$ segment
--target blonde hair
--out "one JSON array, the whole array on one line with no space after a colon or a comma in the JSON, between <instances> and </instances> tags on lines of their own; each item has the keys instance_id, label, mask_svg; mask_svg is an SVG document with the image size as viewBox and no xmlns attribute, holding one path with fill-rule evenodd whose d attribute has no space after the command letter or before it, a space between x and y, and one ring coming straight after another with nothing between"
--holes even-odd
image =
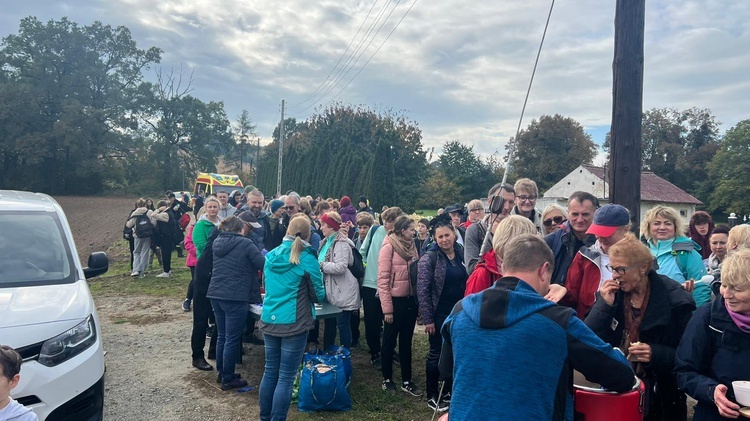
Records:
<instances>
[{"instance_id":1,"label":"blonde hair","mask_svg":"<svg viewBox=\"0 0 750 421\"><path fill-rule=\"evenodd\" d=\"M291 248L289 262L296 265L300 264L300 256L305 247L302 240L306 241L309 240L311 233L311 225L309 219L303 214L296 214L290 221L285 235L295 237Z\"/></svg>"},{"instance_id":2,"label":"blonde hair","mask_svg":"<svg viewBox=\"0 0 750 421\"><path fill-rule=\"evenodd\" d=\"M309 215L312 211L311 205L309 201L305 198L301 198L303 199L300 199L299 206L303 213L304 213Z\"/></svg>"},{"instance_id":3,"label":"blonde hair","mask_svg":"<svg viewBox=\"0 0 750 421\"><path fill-rule=\"evenodd\" d=\"M521 178L515 182L513 187L517 196L519 191L520 190L525 191L534 196L538 196L538 188L535 182L528 178Z\"/></svg>"},{"instance_id":4,"label":"blonde hair","mask_svg":"<svg viewBox=\"0 0 750 421\"><path fill-rule=\"evenodd\" d=\"M484 204L480 201L482 200L475 199L473 200L472 200L468 203L467 208L469 211L473 209L481 208L484 212L485 209Z\"/></svg>"},{"instance_id":5,"label":"blonde hair","mask_svg":"<svg viewBox=\"0 0 750 421\"><path fill-rule=\"evenodd\" d=\"M503 258L504 252L506 247L513 239L525 234L531 234L536 235L537 231L536 226L526 217L519 215L510 215L500 222L494 232L492 243L494 252L497 257Z\"/></svg>"},{"instance_id":6,"label":"blonde hair","mask_svg":"<svg viewBox=\"0 0 750 421\"><path fill-rule=\"evenodd\" d=\"M393 222L397 219L396 218L404 214L402 210L398 207L390 207L382 211L381 216L383 222Z\"/></svg>"},{"instance_id":7,"label":"blonde hair","mask_svg":"<svg viewBox=\"0 0 750 421\"><path fill-rule=\"evenodd\" d=\"M624 258L628 261L629 265L647 263L648 267L647 270L652 269L654 258L647 246L637 239L633 233L628 232L623 239L619 241L610 247L608 253L610 257Z\"/></svg>"},{"instance_id":8,"label":"blonde hair","mask_svg":"<svg viewBox=\"0 0 750 421\"><path fill-rule=\"evenodd\" d=\"M557 204L550 204L550 205L546 207L542 213L542 220L543 222L546 218L548 214L556 210L556 211L560 212L562 216L566 219L568 219L568 215L566 209L561 206Z\"/></svg>"},{"instance_id":9,"label":"blonde hair","mask_svg":"<svg viewBox=\"0 0 750 421\"><path fill-rule=\"evenodd\" d=\"M136 206L137 208L146 207L146 199L144 198L139 198L136 202Z\"/></svg>"},{"instance_id":10,"label":"blonde hair","mask_svg":"<svg viewBox=\"0 0 750 421\"><path fill-rule=\"evenodd\" d=\"M721 264L721 284L724 286L738 287L743 288L750 286L750 248L742 247L727 257Z\"/></svg>"},{"instance_id":11,"label":"blonde hair","mask_svg":"<svg viewBox=\"0 0 750 421\"><path fill-rule=\"evenodd\" d=\"M372 215L370 213L366 212L360 212L356 217L356 223L359 227L359 225L372 226L374 223L374 219Z\"/></svg>"},{"instance_id":12,"label":"blonde hair","mask_svg":"<svg viewBox=\"0 0 750 421\"><path fill-rule=\"evenodd\" d=\"M727 247L728 251L732 251L750 247L750 225L741 224L743 225L738 225L732 228L729 232L727 243ZM722 278L723 276L723 263L722 265Z\"/></svg>"},{"instance_id":13,"label":"blonde hair","mask_svg":"<svg viewBox=\"0 0 750 421\"><path fill-rule=\"evenodd\" d=\"M671 220L674 226L675 237L685 236L685 224L678 211L671 207L659 205L648 211L640 227L641 235L650 241L652 237L650 233L650 224L658 217L665 218Z\"/></svg>"}]
</instances>

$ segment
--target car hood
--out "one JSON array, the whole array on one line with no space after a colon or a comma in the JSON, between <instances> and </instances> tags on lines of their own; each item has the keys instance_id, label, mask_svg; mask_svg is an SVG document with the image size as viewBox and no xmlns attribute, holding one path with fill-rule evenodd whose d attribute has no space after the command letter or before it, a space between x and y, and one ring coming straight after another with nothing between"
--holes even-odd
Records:
<instances>
[{"instance_id":1,"label":"car hood","mask_svg":"<svg viewBox=\"0 0 750 421\"><path fill-rule=\"evenodd\" d=\"M81 320L94 312L94 303L86 282L81 280L74 283L28 287L0 288L0 337L6 336L2 333L7 329L14 328L34 329L33 326L55 323L55 324Z\"/></svg>"}]
</instances>

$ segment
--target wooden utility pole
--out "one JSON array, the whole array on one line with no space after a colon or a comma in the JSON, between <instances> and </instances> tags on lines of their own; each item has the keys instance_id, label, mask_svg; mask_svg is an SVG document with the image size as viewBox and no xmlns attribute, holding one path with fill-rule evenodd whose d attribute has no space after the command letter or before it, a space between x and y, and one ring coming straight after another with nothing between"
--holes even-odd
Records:
<instances>
[{"instance_id":1,"label":"wooden utility pole","mask_svg":"<svg viewBox=\"0 0 750 421\"><path fill-rule=\"evenodd\" d=\"M645 0L617 0L615 22L615 41L613 71L613 107L611 131L610 177L610 202L622 205L630 211L634 231L638 230L640 218L641 180L641 149L643 85L645 12Z\"/></svg>"},{"instance_id":2,"label":"wooden utility pole","mask_svg":"<svg viewBox=\"0 0 750 421\"><path fill-rule=\"evenodd\" d=\"M279 146L278 168L277 181L277 195L281 195L282 164L283 158L283 151L284 129L284 118L285 106L285 102L282 98L281 109L281 117L278 146Z\"/></svg>"}]
</instances>

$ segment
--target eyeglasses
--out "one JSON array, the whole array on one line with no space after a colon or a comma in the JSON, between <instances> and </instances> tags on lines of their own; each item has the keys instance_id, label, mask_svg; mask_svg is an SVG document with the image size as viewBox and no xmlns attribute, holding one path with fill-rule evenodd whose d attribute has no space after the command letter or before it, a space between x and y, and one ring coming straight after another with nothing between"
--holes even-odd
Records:
<instances>
[{"instance_id":1,"label":"eyeglasses","mask_svg":"<svg viewBox=\"0 0 750 421\"><path fill-rule=\"evenodd\" d=\"M637 264L625 267L612 267L612 266L608 264L604 266L606 267L606 269L613 273L618 273L619 275L623 275L629 270L634 268L638 266L640 264Z\"/></svg>"},{"instance_id":2,"label":"eyeglasses","mask_svg":"<svg viewBox=\"0 0 750 421\"><path fill-rule=\"evenodd\" d=\"M517 196L515 197L521 201L521 202L525 202L527 201L531 203L536 201L537 200L537 196L531 195L533 196L520 195L522 196Z\"/></svg>"},{"instance_id":3,"label":"eyeglasses","mask_svg":"<svg viewBox=\"0 0 750 421\"><path fill-rule=\"evenodd\" d=\"M556 216L556 217L545 219L543 222L544 226L549 227L551 226L553 222L558 225L562 224L562 223L567 220L563 217L561 216Z\"/></svg>"}]
</instances>

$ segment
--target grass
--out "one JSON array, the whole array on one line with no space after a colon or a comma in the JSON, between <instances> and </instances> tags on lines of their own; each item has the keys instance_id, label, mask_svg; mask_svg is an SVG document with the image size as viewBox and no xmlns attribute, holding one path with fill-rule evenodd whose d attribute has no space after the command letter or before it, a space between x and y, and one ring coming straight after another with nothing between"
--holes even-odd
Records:
<instances>
[{"instance_id":1,"label":"grass","mask_svg":"<svg viewBox=\"0 0 750 421\"><path fill-rule=\"evenodd\" d=\"M328 420L377 420L381 421L422 420L430 419L432 412L427 406L424 398L416 398L399 391L394 397L381 390L382 376L379 370L374 369L370 363L364 332L363 321L360 326L360 348L352 350L353 379L349 389L352 399L352 410L347 412L302 413L297 411L295 404L290 411L288 419L297 421ZM178 258L173 254L173 276L169 278L155 278L161 270L151 270L145 278L130 278L129 254L127 242L120 240L107 250L110 257L110 269L105 275L89 280L90 289L94 297L108 295L152 296L174 298L180 300L184 298L190 278L190 273L184 265L184 259ZM427 336L420 330L413 336L412 379L424 392L425 386L425 360L429 346ZM398 385L401 380L400 367L394 363L394 381ZM133 323L125 316L114 320L114 324ZM254 365L259 372L254 377L261 378L263 364Z\"/></svg>"}]
</instances>

